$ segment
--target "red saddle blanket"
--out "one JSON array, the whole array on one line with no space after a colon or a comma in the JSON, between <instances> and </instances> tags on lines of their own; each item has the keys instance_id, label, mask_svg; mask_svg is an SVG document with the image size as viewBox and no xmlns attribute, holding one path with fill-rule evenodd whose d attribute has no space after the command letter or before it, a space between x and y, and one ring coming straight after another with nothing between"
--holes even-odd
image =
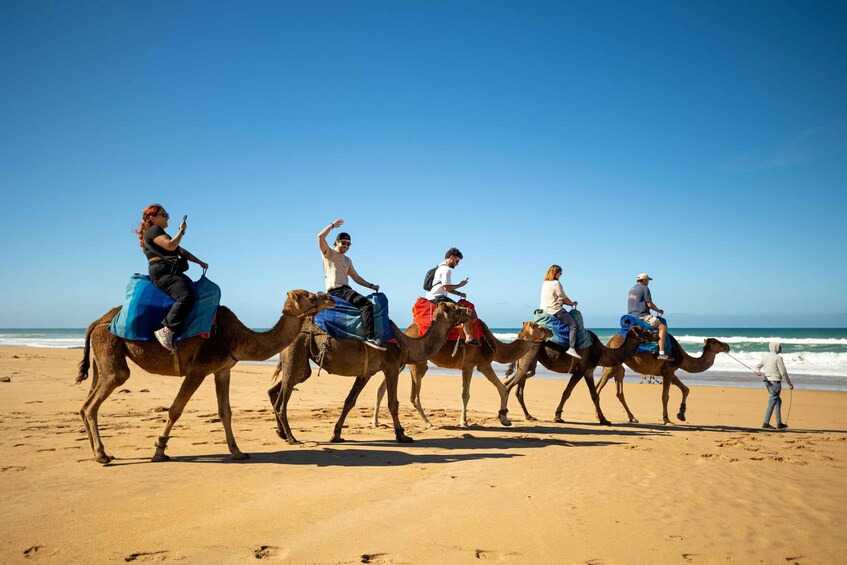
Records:
<instances>
[{"instance_id":1,"label":"red saddle blanket","mask_svg":"<svg viewBox=\"0 0 847 565\"><path fill-rule=\"evenodd\" d=\"M432 318L437 305L423 297L419 297L413 306L412 310L414 323L419 327L419 336L424 336L429 329L432 323ZM448 336L448 341L464 340L465 335L461 325L456 325L450 332ZM474 339L482 339L483 333L479 321L476 317L471 323L471 328ZM475 306L467 300L462 299L457 302L458 306L469 308L475 312Z\"/></svg>"}]
</instances>

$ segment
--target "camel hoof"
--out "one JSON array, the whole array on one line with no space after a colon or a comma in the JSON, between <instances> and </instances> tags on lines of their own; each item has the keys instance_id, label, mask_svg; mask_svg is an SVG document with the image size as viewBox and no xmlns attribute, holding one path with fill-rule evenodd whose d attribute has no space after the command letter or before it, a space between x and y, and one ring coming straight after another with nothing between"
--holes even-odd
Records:
<instances>
[{"instance_id":1,"label":"camel hoof","mask_svg":"<svg viewBox=\"0 0 847 565\"><path fill-rule=\"evenodd\" d=\"M243 460L248 459L250 458L249 454L245 453L239 452L240 453L232 454L231 459L234 460Z\"/></svg>"},{"instance_id":2,"label":"camel hoof","mask_svg":"<svg viewBox=\"0 0 847 565\"><path fill-rule=\"evenodd\" d=\"M673 423L668 419L664 419L663 421L663 425L670 425Z\"/></svg>"},{"instance_id":3,"label":"camel hoof","mask_svg":"<svg viewBox=\"0 0 847 565\"><path fill-rule=\"evenodd\" d=\"M565 422L561 417L557 417L552 421L555 423L565 423Z\"/></svg>"},{"instance_id":4,"label":"camel hoof","mask_svg":"<svg viewBox=\"0 0 847 565\"><path fill-rule=\"evenodd\" d=\"M411 443L414 441L413 438L409 437L405 435L397 435L396 439L398 443Z\"/></svg>"},{"instance_id":5,"label":"camel hoof","mask_svg":"<svg viewBox=\"0 0 847 565\"><path fill-rule=\"evenodd\" d=\"M677 414L677 418L681 421L686 421L685 413L681 412Z\"/></svg>"},{"instance_id":6,"label":"camel hoof","mask_svg":"<svg viewBox=\"0 0 847 565\"><path fill-rule=\"evenodd\" d=\"M104 453L103 455L99 454L94 457L94 460L99 463L105 465L109 464L113 459L113 458L109 456Z\"/></svg>"},{"instance_id":7,"label":"camel hoof","mask_svg":"<svg viewBox=\"0 0 847 565\"><path fill-rule=\"evenodd\" d=\"M630 423L639 423L639 421L635 418L630 418Z\"/></svg>"},{"instance_id":8,"label":"camel hoof","mask_svg":"<svg viewBox=\"0 0 847 565\"><path fill-rule=\"evenodd\" d=\"M163 453L157 453L151 458L151 462L163 462L170 461L170 457L167 455Z\"/></svg>"},{"instance_id":9,"label":"camel hoof","mask_svg":"<svg viewBox=\"0 0 847 565\"><path fill-rule=\"evenodd\" d=\"M600 420L599 424L604 425L610 426L612 425L611 421L604 419L605 420Z\"/></svg>"},{"instance_id":10,"label":"camel hoof","mask_svg":"<svg viewBox=\"0 0 847 565\"><path fill-rule=\"evenodd\" d=\"M343 438L339 436L335 436L330 439L331 444L332 443L342 443L347 441Z\"/></svg>"},{"instance_id":11,"label":"camel hoof","mask_svg":"<svg viewBox=\"0 0 847 565\"><path fill-rule=\"evenodd\" d=\"M526 415L526 420L529 421L537 421L537 418L534 417L529 415Z\"/></svg>"},{"instance_id":12,"label":"camel hoof","mask_svg":"<svg viewBox=\"0 0 847 565\"><path fill-rule=\"evenodd\" d=\"M290 445L300 445L303 443L293 438L285 438L287 443Z\"/></svg>"}]
</instances>

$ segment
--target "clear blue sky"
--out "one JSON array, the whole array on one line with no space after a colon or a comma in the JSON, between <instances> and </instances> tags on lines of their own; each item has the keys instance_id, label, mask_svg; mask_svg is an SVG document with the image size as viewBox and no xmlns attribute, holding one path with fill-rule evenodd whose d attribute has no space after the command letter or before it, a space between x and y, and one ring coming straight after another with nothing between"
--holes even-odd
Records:
<instances>
[{"instance_id":1,"label":"clear blue sky","mask_svg":"<svg viewBox=\"0 0 847 565\"><path fill-rule=\"evenodd\" d=\"M315 236L329 221L342 217L355 242L349 253L361 274L384 287L396 322L407 323L424 274L454 244L466 255L454 276L469 277L468 295L491 326L517 326L537 305L541 280L551 262L564 266L564 289L579 303L589 327L612 327L625 309L627 291L642 270L651 274L654 299L675 326L847 325L847 222L847 5L843 2L110 2L3 1L0 5L0 173L3 244L0 251L0 327L82 327L122 300L128 275L147 270L133 230L145 205L160 201L176 218L190 214L184 247L212 265L208 276L223 288L223 302L254 328L272 325L289 288L322 290L323 276Z\"/></svg>"}]
</instances>

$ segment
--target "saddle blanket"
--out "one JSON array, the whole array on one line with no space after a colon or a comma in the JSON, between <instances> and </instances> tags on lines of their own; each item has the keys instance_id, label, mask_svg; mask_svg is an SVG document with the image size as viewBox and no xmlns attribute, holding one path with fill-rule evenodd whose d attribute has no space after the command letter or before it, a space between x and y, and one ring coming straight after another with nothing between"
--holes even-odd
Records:
<instances>
[{"instance_id":1,"label":"saddle blanket","mask_svg":"<svg viewBox=\"0 0 847 565\"><path fill-rule=\"evenodd\" d=\"M566 348L570 347L569 336L570 328L552 314L547 313L542 310L535 310L536 323L553 331L553 336L549 341ZM572 309L568 312L573 318L577 325L577 342L574 347L577 349L582 349L590 347L592 343L592 339L591 335L584 327L583 318L580 312L576 309Z\"/></svg>"},{"instance_id":2,"label":"saddle blanket","mask_svg":"<svg viewBox=\"0 0 847 565\"><path fill-rule=\"evenodd\" d=\"M333 296L336 306L331 309L324 310L315 315L315 324L334 338L347 339L358 339L364 341L366 333L359 309L352 304L338 297ZM388 302L386 294L377 292L365 297L374 305L373 311L374 317L374 326L376 337L385 342L392 342L396 340L390 324Z\"/></svg>"},{"instance_id":3,"label":"saddle blanket","mask_svg":"<svg viewBox=\"0 0 847 565\"><path fill-rule=\"evenodd\" d=\"M631 326L637 325L650 331L657 332L657 330L639 318L631 315L623 315L620 321L621 330L617 333L624 337ZM650 341L652 342L643 343L639 345L637 352L659 353L658 341ZM673 346L670 337L669 331L665 340L665 351L667 355L673 352ZM666 320L662 317L657 317L663 324L667 325Z\"/></svg>"},{"instance_id":4,"label":"saddle blanket","mask_svg":"<svg viewBox=\"0 0 847 565\"><path fill-rule=\"evenodd\" d=\"M434 313L438 305L431 302L423 297L418 297L412 309L414 323L419 327L419 337L424 336L431 326ZM465 340L465 334L461 325L457 325L449 332L447 340L450 341ZM474 338L478 340L482 338L483 334L478 318L475 318L471 323L471 331ZM475 306L467 300L462 299L457 302L458 306L469 308L475 312Z\"/></svg>"},{"instance_id":5,"label":"saddle blanket","mask_svg":"<svg viewBox=\"0 0 847 565\"><path fill-rule=\"evenodd\" d=\"M161 328L163 320L175 301L153 284L149 276L136 273L130 279L126 288L126 301L110 324L109 330L115 335L125 339L147 341L155 339L153 332ZM204 276L191 285L197 299L185 323L185 329L175 340L180 340L196 336L209 337L221 296L220 287Z\"/></svg>"}]
</instances>

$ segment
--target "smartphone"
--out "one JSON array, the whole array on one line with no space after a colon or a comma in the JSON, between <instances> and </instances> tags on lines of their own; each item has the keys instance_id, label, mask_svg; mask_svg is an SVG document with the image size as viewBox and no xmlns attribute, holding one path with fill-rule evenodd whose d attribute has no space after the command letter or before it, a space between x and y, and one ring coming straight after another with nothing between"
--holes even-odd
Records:
<instances>
[{"instance_id":1,"label":"smartphone","mask_svg":"<svg viewBox=\"0 0 847 565\"><path fill-rule=\"evenodd\" d=\"M183 216L182 221L183 222L185 222L187 219L187 214Z\"/></svg>"}]
</instances>

